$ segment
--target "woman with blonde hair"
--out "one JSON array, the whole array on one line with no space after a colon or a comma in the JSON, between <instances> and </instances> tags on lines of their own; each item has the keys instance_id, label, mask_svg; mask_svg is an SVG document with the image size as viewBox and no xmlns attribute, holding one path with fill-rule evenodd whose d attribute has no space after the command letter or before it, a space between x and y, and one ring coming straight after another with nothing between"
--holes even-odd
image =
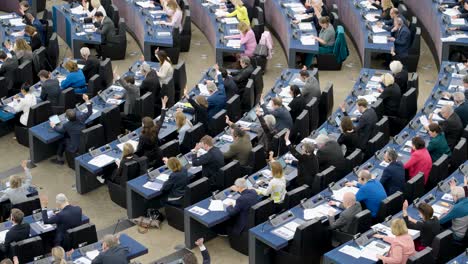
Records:
<instances>
[{"instance_id":1,"label":"woman with blonde hair","mask_svg":"<svg viewBox=\"0 0 468 264\"><path fill-rule=\"evenodd\" d=\"M71 60L69 60L65 63L64 68L69 72L66 77L60 84L62 90L66 89L73 86L75 94L83 94L87 92L87 85L85 76L81 69L79 69L77 63Z\"/></svg>"},{"instance_id":2,"label":"woman with blonde hair","mask_svg":"<svg viewBox=\"0 0 468 264\"><path fill-rule=\"evenodd\" d=\"M67 264L65 251L64 250L62 247L58 246L55 246L57 247L52 248L51 253L53 259L52 263L55 264Z\"/></svg>"},{"instance_id":3,"label":"woman with blonde hair","mask_svg":"<svg viewBox=\"0 0 468 264\"><path fill-rule=\"evenodd\" d=\"M18 60L20 64L28 60L32 61L33 56L32 55L32 49L30 45L22 38L17 38L12 48L10 43L9 45L9 42L5 42L5 47L11 51L12 55L15 55Z\"/></svg>"},{"instance_id":4,"label":"woman with blonde hair","mask_svg":"<svg viewBox=\"0 0 468 264\"><path fill-rule=\"evenodd\" d=\"M185 192L185 188L189 182L188 179L188 173L186 168L182 166L181 162L175 157L168 158L163 158L163 160L166 165L171 172L168 179L164 184L161 190L164 196L161 201L165 205L169 204L175 206L181 206Z\"/></svg>"},{"instance_id":5,"label":"woman with blonde hair","mask_svg":"<svg viewBox=\"0 0 468 264\"><path fill-rule=\"evenodd\" d=\"M404 220L399 218L400 219L394 219L391 224L391 232L396 237L391 237L378 234L375 234L374 237L382 239L387 243L391 244L390 249L387 256L377 255L377 258L385 264L390 264L388 263L397 264L405 264L410 256L416 253L415 246L412 237L408 233L408 229Z\"/></svg>"},{"instance_id":6,"label":"woman with blonde hair","mask_svg":"<svg viewBox=\"0 0 468 264\"><path fill-rule=\"evenodd\" d=\"M206 97L200 95L193 97L189 96L187 87L185 87L184 92L184 96L190 104L191 104L192 108L184 108L184 112L190 113L194 115L193 124L195 124L202 123L205 129L205 132L208 132L208 103Z\"/></svg>"},{"instance_id":7,"label":"woman with blonde hair","mask_svg":"<svg viewBox=\"0 0 468 264\"><path fill-rule=\"evenodd\" d=\"M182 109L177 109L177 111L175 114L175 121L178 134L179 144L182 144L184 140L185 136L185 133L193 126L191 122L187 119L185 115L182 111Z\"/></svg>"},{"instance_id":8,"label":"woman with blonde hair","mask_svg":"<svg viewBox=\"0 0 468 264\"><path fill-rule=\"evenodd\" d=\"M225 15L227 17L232 17L236 16L239 21L239 22L243 22L250 26L250 20L249 20L247 8L245 7L242 1L243 0L231 0L231 3L235 6L235 10L232 12Z\"/></svg>"},{"instance_id":9,"label":"woman with blonde hair","mask_svg":"<svg viewBox=\"0 0 468 264\"><path fill-rule=\"evenodd\" d=\"M105 16L107 16L105 8L101 4L100 0L91 0L89 5L86 0L82 0L82 4L83 8L86 12L88 17L94 18L95 13L99 11ZM91 11L88 10L92 9L91 10Z\"/></svg>"},{"instance_id":10,"label":"woman with blonde hair","mask_svg":"<svg viewBox=\"0 0 468 264\"><path fill-rule=\"evenodd\" d=\"M380 16L376 16L376 18L384 20L388 20L392 19L390 15L390 12L393 7L394 7L392 1L390 0L382 0L380 1L368 0L373 4L371 5L382 11L382 13Z\"/></svg>"},{"instance_id":11,"label":"woman with blonde hair","mask_svg":"<svg viewBox=\"0 0 468 264\"><path fill-rule=\"evenodd\" d=\"M237 29L241 32L237 35L227 36L224 38L229 39L235 39L240 38L240 46L245 45L245 48L244 53L240 54L240 56L245 56L252 57L254 54L255 49L257 45L257 43L254 32L248 24L242 21L237 25Z\"/></svg>"},{"instance_id":12,"label":"woman with blonde hair","mask_svg":"<svg viewBox=\"0 0 468 264\"><path fill-rule=\"evenodd\" d=\"M271 161L270 165L272 177L273 177L268 184L267 189L257 189L258 193L265 196L270 195L273 202L277 204L282 203L285 197L286 191L286 180L283 174L283 169L280 163L276 161Z\"/></svg>"},{"instance_id":13,"label":"woman with blonde hair","mask_svg":"<svg viewBox=\"0 0 468 264\"><path fill-rule=\"evenodd\" d=\"M115 163L117 166L112 173L110 178L109 179L112 183L120 184L123 171L122 166L124 164L138 159L138 155L135 155L135 151L134 146L130 143L124 143L123 147L122 148L122 154L121 159L117 159L116 158ZM97 176L98 181L99 181L104 184L105 179L101 176Z\"/></svg>"},{"instance_id":14,"label":"woman with blonde hair","mask_svg":"<svg viewBox=\"0 0 468 264\"><path fill-rule=\"evenodd\" d=\"M177 0L168 0L166 4L167 5L163 5L163 8L167 15L169 19L169 21L161 21L161 25L162 24L174 27L179 29L179 32L182 32L182 23L183 13L179 5L176 1Z\"/></svg>"},{"instance_id":15,"label":"woman with blonde hair","mask_svg":"<svg viewBox=\"0 0 468 264\"><path fill-rule=\"evenodd\" d=\"M381 93L379 97L383 102L384 110L383 115L388 116L392 116L394 117L399 115L400 102L401 98L401 94L400 87L395 82L393 75L389 73L384 73L381 78L381 82L382 88L378 88L378 92Z\"/></svg>"},{"instance_id":16,"label":"woman with blonde hair","mask_svg":"<svg viewBox=\"0 0 468 264\"><path fill-rule=\"evenodd\" d=\"M5 200L10 200L11 204L18 204L23 202L28 199L27 195L29 194L29 190L28 190L31 185L32 177L31 173L27 165L27 161L23 160L21 164L24 171L25 175L24 177L19 175L11 175L9 181L10 187L3 191L3 195L0 198L0 202L7 201Z\"/></svg>"},{"instance_id":17,"label":"woman with blonde hair","mask_svg":"<svg viewBox=\"0 0 468 264\"><path fill-rule=\"evenodd\" d=\"M31 48L32 52L40 48L42 45L41 37L37 31L38 30L34 27L29 25L26 25L25 30L24 28L25 35L30 37Z\"/></svg>"}]
</instances>

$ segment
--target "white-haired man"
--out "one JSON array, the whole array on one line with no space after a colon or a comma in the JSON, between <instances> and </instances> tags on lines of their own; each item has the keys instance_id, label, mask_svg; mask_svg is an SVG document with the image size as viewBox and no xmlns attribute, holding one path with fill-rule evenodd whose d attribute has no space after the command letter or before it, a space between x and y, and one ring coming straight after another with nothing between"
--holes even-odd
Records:
<instances>
[{"instance_id":1,"label":"white-haired man","mask_svg":"<svg viewBox=\"0 0 468 264\"><path fill-rule=\"evenodd\" d=\"M344 176L345 171L347 167L346 165L346 161L343 154L341 147L336 141L331 139L327 135L321 134L314 140L316 141L317 151L316 155L318 160L319 166L319 170L320 172L330 167L330 166L334 166L337 173L337 175Z\"/></svg>"},{"instance_id":2,"label":"white-haired man","mask_svg":"<svg viewBox=\"0 0 468 264\"><path fill-rule=\"evenodd\" d=\"M400 88L401 94L403 95L408 89L408 73L406 69L405 70L403 64L399 61L395 60L390 63L389 67L393 75L395 82L396 83L397 83Z\"/></svg>"},{"instance_id":3,"label":"white-haired man","mask_svg":"<svg viewBox=\"0 0 468 264\"><path fill-rule=\"evenodd\" d=\"M440 223L442 225L450 221L452 222L451 229L453 233L453 238L460 241L464 239L468 226L468 200L465 196L465 193L463 188L459 186L451 187L451 194L453 198L455 203L451 210L442 217L441 216Z\"/></svg>"},{"instance_id":4,"label":"white-haired man","mask_svg":"<svg viewBox=\"0 0 468 264\"><path fill-rule=\"evenodd\" d=\"M248 189L246 181L244 178L238 178L235 182L231 189L232 191L240 193L240 197L236 201L235 205L231 204L227 206L226 210L230 216L234 218L230 226L227 227L228 234L238 235L247 227L248 214L251 207L260 201L256 191L252 189Z\"/></svg>"},{"instance_id":5,"label":"white-haired man","mask_svg":"<svg viewBox=\"0 0 468 264\"><path fill-rule=\"evenodd\" d=\"M96 57L91 55L90 52L89 48L85 47L84 47L80 49L80 53L83 60L78 61L80 64L84 64L84 66L82 70L86 80L87 83L91 77L92 78L94 75L99 74L100 62Z\"/></svg>"}]
</instances>

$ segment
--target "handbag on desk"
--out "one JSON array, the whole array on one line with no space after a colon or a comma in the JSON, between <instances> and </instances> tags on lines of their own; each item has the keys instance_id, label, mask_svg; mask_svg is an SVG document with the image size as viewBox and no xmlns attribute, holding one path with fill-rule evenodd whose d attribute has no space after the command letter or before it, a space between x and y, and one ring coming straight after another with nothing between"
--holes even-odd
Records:
<instances>
[{"instance_id":1,"label":"handbag on desk","mask_svg":"<svg viewBox=\"0 0 468 264\"><path fill-rule=\"evenodd\" d=\"M151 208L150 207L147 211L147 216L141 216L137 218L132 219L132 222L138 226L138 232L142 234L143 234L147 233L150 228L158 228L159 230L161 222L163 222L165 218L164 217L158 210Z\"/></svg>"}]
</instances>

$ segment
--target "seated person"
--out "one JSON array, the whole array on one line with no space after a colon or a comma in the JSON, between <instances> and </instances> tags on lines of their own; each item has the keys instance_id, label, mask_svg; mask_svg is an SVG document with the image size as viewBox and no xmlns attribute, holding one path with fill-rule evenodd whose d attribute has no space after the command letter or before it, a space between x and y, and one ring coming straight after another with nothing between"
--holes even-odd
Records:
<instances>
[{"instance_id":1,"label":"seated person","mask_svg":"<svg viewBox=\"0 0 468 264\"><path fill-rule=\"evenodd\" d=\"M68 121L64 124L57 125L51 122L50 125L52 129L57 132L64 135L69 135L61 140L57 149L57 156L55 159L51 159L51 162L56 164L63 165L64 163L64 154L65 150L71 153L77 153L79 149L80 143L80 139L81 131L86 128L86 121L92 114L92 104L87 95L83 93L83 99L87 107L87 112L82 112L75 109L66 109L65 116Z\"/></svg>"},{"instance_id":2,"label":"seated person","mask_svg":"<svg viewBox=\"0 0 468 264\"><path fill-rule=\"evenodd\" d=\"M18 242L30 238L30 227L29 223L23 223L24 213L20 210L16 208L11 209L10 221L12 222L12 226L6 233L4 238L4 242L0 245L0 249L4 256L12 257L10 250L10 244L14 242Z\"/></svg>"},{"instance_id":3,"label":"seated person","mask_svg":"<svg viewBox=\"0 0 468 264\"><path fill-rule=\"evenodd\" d=\"M187 112L193 114L193 122L191 123L195 124L202 123L205 129L205 132L209 131L208 122L208 103L206 97L199 95L194 97L190 97L187 90L187 86L184 90L184 96L191 105L193 109L189 108L184 108L183 112Z\"/></svg>"},{"instance_id":4,"label":"seated person","mask_svg":"<svg viewBox=\"0 0 468 264\"><path fill-rule=\"evenodd\" d=\"M166 164L168 168L171 172L168 179L164 184L161 191L164 195L162 201L164 205L171 205L179 207L182 206L186 187L189 183L188 173L186 168L182 167L182 165L178 159L174 157L168 158L163 158L164 163Z\"/></svg>"},{"instance_id":5,"label":"seated person","mask_svg":"<svg viewBox=\"0 0 468 264\"><path fill-rule=\"evenodd\" d=\"M383 23L379 21L378 23L377 21L377 25L388 31L390 31L393 29L394 25L394 20L395 18L399 18L402 19L403 23L407 25L409 24L406 18L399 12L398 8L393 7L390 11L390 19L384 20Z\"/></svg>"},{"instance_id":6,"label":"seated person","mask_svg":"<svg viewBox=\"0 0 468 264\"><path fill-rule=\"evenodd\" d=\"M262 194L260 195L266 196L270 195L270 197L276 205L283 202L286 194L286 180L283 174L283 169L280 163L276 161L272 161L270 164L272 179L270 180L266 189L262 188L261 190L260 188L256 189L257 193Z\"/></svg>"},{"instance_id":7,"label":"seated person","mask_svg":"<svg viewBox=\"0 0 468 264\"><path fill-rule=\"evenodd\" d=\"M98 57L101 57L103 48L107 48L110 49L114 47L116 45L118 45L118 41L116 38L116 32L114 23L110 18L106 16L100 11L96 11L95 15L94 13L94 18L99 26L96 31L98 33L101 35L101 44L97 46L96 52L97 50Z\"/></svg>"},{"instance_id":8,"label":"seated person","mask_svg":"<svg viewBox=\"0 0 468 264\"><path fill-rule=\"evenodd\" d=\"M462 18L467 19L468 17L468 1L463 1L462 7L460 8L458 8L460 12L460 14L451 16L451 18L455 19L458 18ZM460 4L461 6L461 3Z\"/></svg>"},{"instance_id":9,"label":"seated person","mask_svg":"<svg viewBox=\"0 0 468 264\"><path fill-rule=\"evenodd\" d=\"M277 132L276 128L276 118L272 115L266 115L264 116L262 112L258 106L256 109L256 115L260 123L260 127L256 126L250 127L245 130L250 131L257 133L258 143L263 145L266 154L270 153L272 146L272 141L274 136Z\"/></svg>"},{"instance_id":10,"label":"seated person","mask_svg":"<svg viewBox=\"0 0 468 264\"><path fill-rule=\"evenodd\" d=\"M114 169L109 179L112 182L116 184L120 184L123 171L122 167L121 165L132 161L136 161L139 157L133 153L135 152L133 145L129 143L125 143L123 146L123 149L121 158L114 161L117 166L118 167ZM106 179L101 176L97 176L98 181L99 181L104 184L105 180Z\"/></svg>"},{"instance_id":11,"label":"seated person","mask_svg":"<svg viewBox=\"0 0 468 264\"><path fill-rule=\"evenodd\" d=\"M169 21L161 21L160 23L164 25L170 26L179 29L179 32L182 32L183 27L182 26L183 13L179 5L176 0L168 0L166 5L163 5L163 8L166 13L168 17Z\"/></svg>"},{"instance_id":12,"label":"seated person","mask_svg":"<svg viewBox=\"0 0 468 264\"><path fill-rule=\"evenodd\" d=\"M233 159L238 160L241 166L248 166L249 162L250 154L252 149L252 145L249 134L243 130L237 125L231 122L228 116L226 116L226 123L230 126L230 130L233 141L229 146L228 151L223 153L225 160Z\"/></svg>"},{"instance_id":13,"label":"seated person","mask_svg":"<svg viewBox=\"0 0 468 264\"><path fill-rule=\"evenodd\" d=\"M407 224L408 228L420 231L420 239L415 242L417 252L422 250L429 246L429 248L432 244L434 237L440 233L441 229L440 225L439 220L436 216L432 216L434 211L430 204L423 202L419 203L417 207L419 217L423 220L419 221L409 216L407 211L408 205L408 201L405 200L402 211L403 211L403 218Z\"/></svg>"},{"instance_id":14,"label":"seated person","mask_svg":"<svg viewBox=\"0 0 468 264\"><path fill-rule=\"evenodd\" d=\"M227 228L227 233L230 235L240 235L245 229L247 225L248 217L250 208L258 202L259 202L259 198L255 190L249 189L247 188L247 184L245 178L238 178L235 182L231 189L232 191L240 193L240 197L238 197L234 206L231 202L226 208L226 211L233 220Z\"/></svg>"},{"instance_id":15,"label":"seated person","mask_svg":"<svg viewBox=\"0 0 468 264\"><path fill-rule=\"evenodd\" d=\"M130 75L128 75L123 78L115 74L114 75L114 82L121 85L125 90L124 99L124 101L125 99L123 116L136 116L137 110L135 105L137 100L140 96L140 91L139 87L135 85L135 80L134 76ZM114 96L114 98L118 99L122 99L122 97L120 96Z\"/></svg>"},{"instance_id":16,"label":"seated person","mask_svg":"<svg viewBox=\"0 0 468 264\"><path fill-rule=\"evenodd\" d=\"M302 153L296 150L296 145L291 144L289 137L290 130L284 136L286 146L288 146L288 149L297 161L294 161L286 159L285 162L293 165L297 167L297 176L295 179L296 186L301 186L304 184L311 183L316 175L319 171L319 166L318 159L314 152L315 152L315 148L313 144L309 142L303 142L301 147Z\"/></svg>"},{"instance_id":17,"label":"seated person","mask_svg":"<svg viewBox=\"0 0 468 264\"><path fill-rule=\"evenodd\" d=\"M144 77L143 81L141 82L140 89L140 94L142 95L148 92L152 92L155 99L156 100L159 95L159 90L156 88L159 87L159 82L158 77L155 70L151 68L152 67L148 64L146 63L142 63L140 68L140 72Z\"/></svg>"},{"instance_id":18,"label":"seated person","mask_svg":"<svg viewBox=\"0 0 468 264\"><path fill-rule=\"evenodd\" d=\"M385 190L387 195L389 196L398 191L403 193L406 181L405 176L405 170L402 162L398 161L398 154L395 150L390 148L385 151L384 157L384 161L389 165L384 169L381 177L380 182L383 186Z\"/></svg>"},{"instance_id":19,"label":"seated person","mask_svg":"<svg viewBox=\"0 0 468 264\"><path fill-rule=\"evenodd\" d=\"M302 112L305 108L306 104L305 98L301 95L301 91L297 85L292 85L290 86L290 90L289 92L293 99L292 100L288 105L289 110L291 117L293 121L293 123L296 119Z\"/></svg>"},{"instance_id":20,"label":"seated person","mask_svg":"<svg viewBox=\"0 0 468 264\"><path fill-rule=\"evenodd\" d=\"M424 184L426 184L428 180L432 166L432 160L430 155L428 151L425 147L425 141L420 137L417 136L412 138L411 154L410 159L404 164L404 168L409 171L408 172L409 179L411 179L415 176L420 172L424 172Z\"/></svg>"},{"instance_id":21,"label":"seated person","mask_svg":"<svg viewBox=\"0 0 468 264\"><path fill-rule=\"evenodd\" d=\"M6 81L6 87L2 88L8 90L9 93L12 89L16 78L16 70L18 67L18 60L13 55L10 59L7 55L6 51L0 50L0 62L2 62L2 67L0 67L0 77L5 77Z\"/></svg>"},{"instance_id":22,"label":"seated person","mask_svg":"<svg viewBox=\"0 0 468 264\"><path fill-rule=\"evenodd\" d=\"M221 177L222 173L220 169L225 165L223 154L220 149L214 146L213 138L207 135L205 135L196 146L193 151L197 153L197 157L193 158L192 162L192 166L202 166L202 177L205 177L209 179L213 190L215 190L221 186L216 186L215 181L216 177ZM203 148L203 151L198 151Z\"/></svg>"},{"instance_id":23,"label":"seated person","mask_svg":"<svg viewBox=\"0 0 468 264\"><path fill-rule=\"evenodd\" d=\"M17 104L14 104L13 107L16 113L18 113L22 112L21 116L17 120L16 125L23 127L28 127L29 112L32 106L36 105L37 101L35 95L31 93L30 88L30 86L26 83L24 83L21 88L21 93L23 97L18 96L20 95L15 95L13 99L17 101Z\"/></svg>"},{"instance_id":24,"label":"seated person","mask_svg":"<svg viewBox=\"0 0 468 264\"><path fill-rule=\"evenodd\" d=\"M32 14L28 13L26 13L24 21L25 23L26 24L35 28L38 34L36 35L38 36L40 41L41 41L41 45L45 46L43 45L46 43L46 39L48 36L46 35L45 24L42 24L41 20L40 19L36 19Z\"/></svg>"},{"instance_id":25,"label":"seated person","mask_svg":"<svg viewBox=\"0 0 468 264\"><path fill-rule=\"evenodd\" d=\"M191 122L187 118L183 112L182 109L177 109L177 111L175 114L175 120L177 132L178 134L179 144L182 144L184 140L186 132L192 128L193 126Z\"/></svg>"},{"instance_id":26,"label":"seated person","mask_svg":"<svg viewBox=\"0 0 468 264\"><path fill-rule=\"evenodd\" d=\"M407 263L408 258L416 253L415 248L412 237L408 233L408 229L403 219L398 218L391 221L391 232L395 237L386 236L379 234L375 234L374 237L381 239L387 243L391 244L390 249L387 256L377 255L377 259L381 260L384 263Z\"/></svg>"},{"instance_id":27,"label":"seated person","mask_svg":"<svg viewBox=\"0 0 468 264\"><path fill-rule=\"evenodd\" d=\"M233 78L234 82L236 83L239 90L239 95L241 95L241 99L243 96L245 87L247 84L249 78L254 70L253 66L251 65L251 61L249 57L247 56L241 56L240 60L239 60L241 68L239 71L232 72L230 73Z\"/></svg>"},{"instance_id":28,"label":"seated person","mask_svg":"<svg viewBox=\"0 0 468 264\"><path fill-rule=\"evenodd\" d=\"M373 218L377 217L381 202L387 197L385 190L381 183L375 179L371 173L367 170L361 170L358 174L358 183L351 182L347 182L345 186L355 186L359 188L359 190L356 194L356 200L365 204L367 209L370 211Z\"/></svg>"},{"instance_id":29,"label":"seated person","mask_svg":"<svg viewBox=\"0 0 468 264\"><path fill-rule=\"evenodd\" d=\"M452 151L460 139L463 132L463 126L462 122L460 118L454 111L453 107L449 105L444 105L441 109L439 115L444 118L444 121L438 122L444 132L445 137L449 146ZM429 117L430 124L432 122L433 113Z\"/></svg>"},{"instance_id":30,"label":"seated person","mask_svg":"<svg viewBox=\"0 0 468 264\"><path fill-rule=\"evenodd\" d=\"M226 17L232 17L236 16L239 21L239 22L243 22L250 26L250 22L247 9L241 0L231 0L231 3L235 6L235 10L232 12L226 15Z\"/></svg>"},{"instance_id":31,"label":"seated person","mask_svg":"<svg viewBox=\"0 0 468 264\"><path fill-rule=\"evenodd\" d=\"M282 100L280 97L276 97L271 99L271 110L269 109L265 103L263 98L260 99L260 103L264 113L266 115L270 114L274 116L276 120L276 123L275 130L279 132L286 128L288 129L292 129L293 125L293 121L291 115L287 109L283 106Z\"/></svg>"},{"instance_id":32,"label":"seated person","mask_svg":"<svg viewBox=\"0 0 468 264\"><path fill-rule=\"evenodd\" d=\"M102 240L102 250L97 257L94 258L91 263L94 264L106 264L110 263L117 264L125 264L129 263L128 258L129 252L129 248L119 245L119 237L115 235L109 234L104 236Z\"/></svg>"},{"instance_id":33,"label":"seated person","mask_svg":"<svg viewBox=\"0 0 468 264\"><path fill-rule=\"evenodd\" d=\"M223 81L227 98L228 101L231 97L232 97L237 94L239 94L237 85L234 81L233 77L229 75L228 74L227 70L223 68L219 68L220 73L221 72L223 79Z\"/></svg>"},{"instance_id":34,"label":"seated person","mask_svg":"<svg viewBox=\"0 0 468 264\"><path fill-rule=\"evenodd\" d=\"M465 94L461 92L455 92L452 97L453 97L453 100L456 107L453 111L458 115L462 122L462 126L465 127L468 125L468 102L466 102Z\"/></svg>"},{"instance_id":35,"label":"seated person","mask_svg":"<svg viewBox=\"0 0 468 264\"><path fill-rule=\"evenodd\" d=\"M65 63L64 68L69 72L66 77L60 84L62 90L66 89L70 87L74 88L75 95L76 94L85 94L87 91L87 85L85 77L81 69L79 69L77 63L71 60L69 60Z\"/></svg>"},{"instance_id":36,"label":"seated person","mask_svg":"<svg viewBox=\"0 0 468 264\"><path fill-rule=\"evenodd\" d=\"M41 70L38 74L41 84L41 92L40 97L42 101L46 101L46 100L50 102L51 106L58 106L59 104L59 100L61 92L60 84L58 80L50 78L50 72L46 70Z\"/></svg>"},{"instance_id":37,"label":"seated person","mask_svg":"<svg viewBox=\"0 0 468 264\"><path fill-rule=\"evenodd\" d=\"M400 89L401 96L402 95L403 95L407 92L408 88L408 73L406 69L405 69L400 61L392 61L389 66L394 78L394 82L397 84Z\"/></svg>"},{"instance_id":38,"label":"seated person","mask_svg":"<svg viewBox=\"0 0 468 264\"><path fill-rule=\"evenodd\" d=\"M12 48L11 43L7 41L4 43L6 48L10 51L12 55L15 55L17 60L18 60L19 64L23 63L27 61L32 61L33 59L32 49L30 45L27 43L25 39L21 38L17 38Z\"/></svg>"},{"instance_id":39,"label":"seated person","mask_svg":"<svg viewBox=\"0 0 468 264\"><path fill-rule=\"evenodd\" d=\"M393 42L395 46L391 48L391 56L392 54L391 60L398 60L402 61L408 57L408 53L411 46L411 33L407 26L406 26L401 18L395 16L394 21L394 26L391 31L392 36L388 38L389 42Z\"/></svg>"},{"instance_id":40,"label":"seated person","mask_svg":"<svg viewBox=\"0 0 468 264\"><path fill-rule=\"evenodd\" d=\"M105 16L107 16L106 11L103 5L102 6L100 0L91 0L89 4L86 0L82 0L82 2L83 10L85 10L87 14L87 16L92 18L98 11L102 13Z\"/></svg>"},{"instance_id":41,"label":"seated person","mask_svg":"<svg viewBox=\"0 0 468 264\"><path fill-rule=\"evenodd\" d=\"M343 232L348 234L352 234L350 228L354 220L355 215L361 212L362 208L360 203L356 202L356 196L351 192L346 192L343 196L343 201L339 207L344 210L339 214L339 218L335 221L335 211L331 210L328 215L328 219L330 224L329 229L333 230L337 229ZM331 206L337 206L337 202L331 201L327 203Z\"/></svg>"},{"instance_id":42,"label":"seated person","mask_svg":"<svg viewBox=\"0 0 468 264\"><path fill-rule=\"evenodd\" d=\"M207 80L207 89L210 94L207 99L208 105L208 119L210 119L214 117L217 113L225 108L226 102L227 101L224 86L223 79L221 75L222 74L218 74L218 84L216 85L213 81L209 80Z\"/></svg>"},{"instance_id":43,"label":"seated person","mask_svg":"<svg viewBox=\"0 0 468 264\"><path fill-rule=\"evenodd\" d=\"M431 138L431 139L428 144L427 149L431 157L433 163L434 162L435 162L444 154L451 156L451 151L449 147L446 139L444 135L440 126L436 123L430 123L428 127L428 133Z\"/></svg>"},{"instance_id":44,"label":"seated person","mask_svg":"<svg viewBox=\"0 0 468 264\"><path fill-rule=\"evenodd\" d=\"M307 66L304 66L300 72L300 79L304 82L304 86L302 87L301 92L302 95L305 99L307 105L313 98L317 98L317 100L320 100L321 94L320 86L319 82L315 77L315 76L310 75L308 69L307 71Z\"/></svg>"},{"instance_id":45,"label":"seated person","mask_svg":"<svg viewBox=\"0 0 468 264\"><path fill-rule=\"evenodd\" d=\"M14 205L22 203L28 200L29 188L31 186L32 176L30 171L27 165L28 161L24 160L20 163L25 173L25 178L18 175L14 175L10 176L9 184L10 182L10 187L4 190L3 194L0 198L0 202L8 200Z\"/></svg>"},{"instance_id":46,"label":"seated person","mask_svg":"<svg viewBox=\"0 0 468 264\"><path fill-rule=\"evenodd\" d=\"M359 136L360 140L360 144L364 149L367 143L373 134L375 129L375 125L378 121L378 117L375 111L372 107L369 107L367 100L363 98L356 100L357 109L361 115L358 119L358 123L355 129ZM347 116L348 114L345 107L345 102L340 106L344 115Z\"/></svg>"},{"instance_id":47,"label":"seated person","mask_svg":"<svg viewBox=\"0 0 468 264\"><path fill-rule=\"evenodd\" d=\"M346 160L343 154L343 152L339 144L334 140L323 134L321 134L316 138L316 142L317 150L316 155L318 160L319 168L319 173L325 170L331 166L334 166L336 171L337 175L342 176L347 173L346 169L348 165Z\"/></svg>"},{"instance_id":48,"label":"seated person","mask_svg":"<svg viewBox=\"0 0 468 264\"><path fill-rule=\"evenodd\" d=\"M240 34L236 35L225 36L226 39L236 39L240 38L240 46L245 45L244 53L240 54L240 56L242 56L253 57L255 49L256 49L257 43L254 32L253 31L248 24L244 22L240 22L237 26L237 28L240 32Z\"/></svg>"},{"instance_id":49,"label":"seated person","mask_svg":"<svg viewBox=\"0 0 468 264\"><path fill-rule=\"evenodd\" d=\"M31 46L32 52L33 52L43 46L40 34L37 32L36 28L32 26L26 25L25 30L24 28L25 34L26 37L27 35L30 39Z\"/></svg>"},{"instance_id":50,"label":"seated person","mask_svg":"<svg viewBox=\"0 0 468 264\"><path fill-rule=\"evenodd\" d=\"M317 36L313 36L319 43L319 54L329 53L333 53L333 49L335 44L335 40L336 36L334 27L333 26L330 22L330 20L328 16L324 16L319 19L319 24L321 28L318 38Z\"/></svg>"},{"instance_id":51,"label":"seated person","mask_svg":"<svg viewBox=\"0 0 468 264\"><path fill-rule=\"evenodd\" d=\"M90 55L90 51L88 47L84 47L80 49L80 53L83 60L79 60L79 64L84 64L84 68L83 66L82 71L85 77L87 83L94 75L99 74L100 66L100 61L94 56Z\"/></svg>"},{"instance_id":52,"label":"seated person","mask_svg":"<svg viewBox=\"0 0 468 264\"><path fill-rule=\"evenodd\" d=\"M53 260L52 263L55 264L67 264L67 257L63 248L59 246L56 246L52 248L51 252L51 256Z\"/></svg>"},{"instance_id":53,"label":"seated person","mask_svg":"<svg viewBox=\"0 0 468 264\"><path fill-rule=\"evenodd\" d=\"M381 84L382 88L376 89L382 94L377 98L382 99L383 103L383 115L387 116L391 116L398 117L399 115L399 111L401 98L401 94L400 87L396 84L393 76L389 73L384 73L381 78Z\"/></svg>"},{"instance_id":54,"label":"seated person","mask_svg":"<svg viewBox=\"0 0 468 264\"><path fill-rule=\"evenodd\" d=\"M355 129L350 117L344 115L341 119L340 127L341 133L337 141L341 146L346 148L345 156L349 156L352 153L358 148L361 148L360 144L360 140L358 135Z\"/></svg>"},{"instance_id":55,"label":"seated person","mask_svg":"<svg viewBox=\"0 0 468 264\"><path fill-rule=\"evenodd\" d=\"M451 229L453 233L453 239L459 241L463 241L468 227L468 200L465 196L465 193L463 188L459 186L451 187L451 194L454 200L454 205L449 212L443 215L440 220L440 224L444 225L451 221Z\"/></svg>"},{"instance_id":56,"label":"seated person","mask_svg":"<svg viewBox=\"0 0 468 264\"><path fill-rule=\"evenodd\" d=\"M294 23L305 22L313 22L316 28L317 33L318 32L322 29L319 23L319 19L326 16L330 17L331 15L326 5L324 5L322 0L312 0L309 8L306 4L306 9L305 13L309 16L305 18L299 21L300 20L293 20Z\"/></svg>"},{"instance_id":57,"label":"seated person","mask_svg":"<svg viewBox=\"0 0 468 264\"><path fill-rule=\"evenodd\" d=\"M384 20L387 20L391 18L390 14L392 7L393 9L393 4L391 0L384 0L378 1L370 0L373 6L382 11L382 14L378 16L376 16L376 18Z\"/></svg>"},{"instance_id":58,"label":"seated person","mask_svg":"<svg viewBox=\"0 0 468 264\"><path fill-rule=\"evenodd\" d=\"M54 240L54 245L56 246L63 245L65 236L68 229L77 227L82 224L82 209L78 206L74 206L70 205L67 197L62 193L56 195L56 201L57 207L60 211L50 217L47 212L48 200L47 196L40 196L42 211L42 217L44 224L56 224L56 232Z\"/></svg>"}]
</instances>

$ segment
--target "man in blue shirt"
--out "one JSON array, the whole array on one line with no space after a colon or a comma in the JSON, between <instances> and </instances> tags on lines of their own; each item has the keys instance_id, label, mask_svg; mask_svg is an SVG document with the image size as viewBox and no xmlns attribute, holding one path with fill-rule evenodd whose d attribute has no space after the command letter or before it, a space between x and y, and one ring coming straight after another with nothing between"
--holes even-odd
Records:
<instances>
[{"instance_id":1,"label":"man in blue shirt","mask_svg":"<svg viewBox=\"0 0 468 264\"><path fill-rule=\"evenodd\" d=\"M465 197L464 189L460 186L456 186L451 188L451 194L455 203L452 209L439 220L441 225L445 224L450 221L452 221L451 229L453 233L454 240L462 241L463 240L468 227L468 198Z\"/></svg>"},{"instance_id":2,"label":"man in blue shirt","mask_svg":"<svg viewBox=\"0 0 468 264\"><path fill-rule=\"evenodd\" d=\"M398 191L404 192L405 176L405 170L402 162L398 161L398 156L397 152L393 149L389 149L385 152L384 159L386 163L387 161L388 165L384 170L381 177L380 182L383 186L385 190L387 195L391 195Z\"/></svg>"},{"instance_id":3,"label":"man in blue shirt","mask_svg":"<svg viewBox=\"0 0 468 264\"><path fill-rule=\"evenodd\" d=\"M387 195L384 188L381 183L373 178L371 173L367 170L361 170L358 175L358 184L350 182L346 183L346 186L356 186L360 189L356 194L356 200L365 204L367 208L371 213L372 217L376 217L379 210L381 201L385 199Z\"/></svg>"}]
</instances>

